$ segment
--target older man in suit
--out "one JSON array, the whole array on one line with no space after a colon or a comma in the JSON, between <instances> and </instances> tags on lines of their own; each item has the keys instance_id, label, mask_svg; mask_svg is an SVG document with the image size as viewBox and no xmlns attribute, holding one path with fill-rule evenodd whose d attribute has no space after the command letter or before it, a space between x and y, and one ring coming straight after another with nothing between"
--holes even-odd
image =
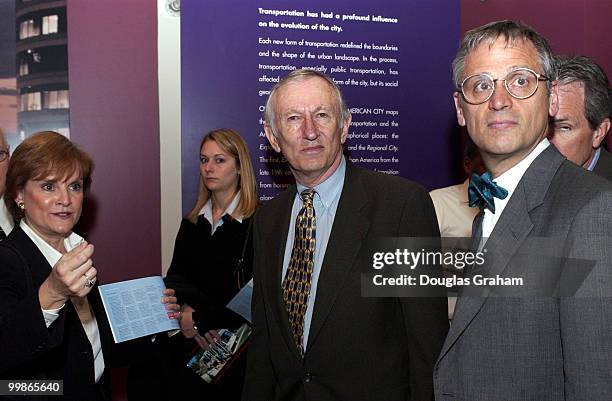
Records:
<instances>
[{"instance_id":1,"label":"older man in suit","mask_svg":"<svg viewBox=\"0 0 612 401\"><path fill-rule=\"evenodd\" d=\"M555 124L550 141L557 147L559 151L571 161L612 181L612 157L605 147L605 139L610 131L612 114L612 90L604 70L591 59L583 56L572 57L566 56L556 56L555 61L557 70L559 110L554 119Z\"/></svg>"},{"instance_id":2,"label":"older man in suit","mask_svg":"<svg viewBox=\"0 0 612 401\"><path fill-rule=\"evenodd\" d=\"M439 237L439 232L432 202L423 188L401 178L368 171L353 165L343 157L342 147L347 137L351 118L338 87L329 77L314 71L299 70L291 73L273 88L266 107L265 133L273 149L285 155L296 182L277 198L263 205L257 213L254 223L254 255L253 338L248 357L247 377L242 399L250 401L295 400L329 401L346 400L370 401L431 400L433 396L432 376L433 366L447 331L445 294L438 298L370 298L361 296L360 272L357 266L358 253L367 239L379 237Z\"/></svg>"},{"instance_id":3,"label":"older man in suit","mask_svg":"<svg viewBox=\"0 0 612 401\"><path fill-rule=\"evenodd\" d=\"M489 172L480 177L480 185L471 186L473 201L483 208L474 222L474 244L487 251L484 264L473 267L473 277L523 278L523 285L505 288L498 284L476 289L474 285L464 287L458 301L453 322L434 371L435 396L438 401L545 401L609 399L612 392L612 287L612 185L604 179L591 174L566 160L547 140L549 116L554 116L558 111L556 82L550 82L554 75L553 58L547 41L528 26L510 21L498 21L467 32L453 63L454 77L457 89L454 97L459 125L465 126L479 149Z\"/></svg>"},{"instance_id":4,"label":"older man in suit","mask_svg":"<svg viewBox=\"0 0 612 401\"><path fill-rule=\"evenodd\" d=\"M3 131L0 128L0 242L7 237L14 225L12 217L8 211L3 200L3 196L5 191L6 175L8 169L10 154L8 145Z\"/></svg>"}]
</instances>

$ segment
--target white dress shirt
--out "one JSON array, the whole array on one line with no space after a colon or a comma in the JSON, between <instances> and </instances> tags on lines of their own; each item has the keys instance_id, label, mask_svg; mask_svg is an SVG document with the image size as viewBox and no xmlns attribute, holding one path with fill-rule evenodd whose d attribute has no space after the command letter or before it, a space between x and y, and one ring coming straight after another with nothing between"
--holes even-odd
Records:
<instances>
[{"instance_id":1,"label":"white dress shirt","mask_svg":"<svg viewBox=\"0 0 612 401\"><path fill-rule=\"evenodd\" d=\"M207 219L211 226L211 235L221 226L223 225L223 219L219 218L216 223L213 223L212 200L210 197L206 203L199 212L198 215L203 215ZM234 216L235 209L236 209L240 201L241 197L240 191L239 190L230 203L227 208L221 215L222 216L228 214L232 216L236 221L242 222L242 216Z\"/></svg>"},{"instance_id":2,"label":"white dress shirt","mask_svg":"<svg viewBox=\"0 0 612 401\"><path fill-rule=\"evenodd\" d=\"M91 344L94 357L94 364L95 382L97 383L103 374L105 366L101 345L100 335L95 315L92 311L91 314L92 319L82 323L83 327L88 339ZM20 227L24 232L34 243L53 269L63 255L40 237L27 225L23 218L20 223ZM69 252L80 244L84 240L79 235L73 232L64 241L65 249ZM59 316L59 312L64 306L53 310L43 310L43 315L48 328Z\"/></svg>"},{"instance_id":3,"label":"white dress shirt","mask_svg":"<svg viewBox=\"0 0 612 401\"><path fill-rule=\"evenodd\" d=\"M0 226L7 237L12 230L14 226L13 219L5 204L3 197L0 197Z\"/></svg>"},{"instance_id":4,"label":"white dress shirt","mask_svg":"<svg viewBox=\"0 0 612 401\"><path fill-rule=\"evenodd\" d=\"M504 199L494 198L495 212L494 214L486 207L482 225L482 237L481 248L492 232L499 218L524 174L532 163L551 143L545 138L522 160L514 166L493 180L497 184L508 191L508 196Z\"/></svg>"}]
</instances>

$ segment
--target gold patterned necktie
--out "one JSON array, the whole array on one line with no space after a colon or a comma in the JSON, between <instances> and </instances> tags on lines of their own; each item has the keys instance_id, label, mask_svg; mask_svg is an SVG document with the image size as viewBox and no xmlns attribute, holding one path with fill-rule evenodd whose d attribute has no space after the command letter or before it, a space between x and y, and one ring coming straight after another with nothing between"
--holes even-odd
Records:
<instances>
[{"instance_id":1,"label":"gold patterned necktie","mask_svg":"<svg viewBox=\"0 0 612 401\"><path fill-rule=\"evenodd\" d=\"M295 343L301 355L303 356L303 341L304 321L311 285L311 280L314 264L314 256L316 240L316 221L313 203L314 189L306 189L301 194L303 205L296 218L294 241L288 268L282 286L284 300Z\"/></svg>"}]
</instances>

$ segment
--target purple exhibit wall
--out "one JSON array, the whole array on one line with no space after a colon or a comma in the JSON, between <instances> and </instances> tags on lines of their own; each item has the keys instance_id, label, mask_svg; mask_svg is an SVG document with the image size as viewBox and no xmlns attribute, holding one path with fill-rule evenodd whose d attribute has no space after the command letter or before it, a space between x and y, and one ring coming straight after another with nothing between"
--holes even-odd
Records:
<instances>
[{"instance_id":1,"label":"purple exhibit wall","mask_svg":"<svg viewBox=\"0 0 612 401\"><path fill-rule=\"evenodd\" d=\"M94 258L102 282L110 282L160 273L160 201L159 124L158 119L156 2L148 0L121 1L117 0L91 1L69 0L68 5L68 43L71 115L71 138L91 154L96 164L91 194L85 206L81 227L96 247Z\"/></svg>"},{"instance_id":2,"label":"purple exhibit wall","mask_svg":"<svg viewBox=\"0 0 612 401\"><path fill-rule=\"evenodd\" d=\"M459 37L459 3L444 0L399 2L395 1L302 1L282 2L270 0L251 2L213 0L209 1L186 0L181 3L183 211L189 211L196 197L198 177L198 148L202 135L211 129L228 126L242 133L249 145L258 181L260 199L265 200L281 191L288 181L285 165L269 148L263 135L260 117L267 93L274 83L291 69L306 66L324 71L334 79L343 90L355 124L351 127L347 147L350 159L363 166L410 178L430 188L451 184L456 178L456 169L450 148L459 146L453 109L450 65Z\"/></svg>"}]
</instances>

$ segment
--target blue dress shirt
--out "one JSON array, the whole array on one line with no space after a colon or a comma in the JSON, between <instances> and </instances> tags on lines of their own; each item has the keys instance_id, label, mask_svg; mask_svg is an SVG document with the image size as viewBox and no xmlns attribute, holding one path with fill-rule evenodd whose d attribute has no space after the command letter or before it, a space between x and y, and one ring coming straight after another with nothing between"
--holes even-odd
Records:
<instances>
[{"instance_id":1,"label":"blue dress shirt","mask_svg":"<svg viewBox=\"0 0 612 401\"><path fill-rule=\"evenodd\" d=\"M316 219L316 241L314 259L314 266L311 281L311 288L308 300L304 323L303 344L304 351L306 351L307 343L317 290L317 285L326 249L330 236L338 204L344 183L346 164L344 157L342 157L341 163L333 174L314 188L316 192L313 201ZM296 218L303 204L300 194L306 187L298 183L297 190L292 209L290 223L285 250L284 256L282 276L284 278L288 268L294 241Z\"/></svg>"},{"instance_id":2,"label":"blue dress shirt","mask_svg":"<svg viewBox=\"0 0 612 401\"><path fill-rule=\"evenodd\" d=\"M599 159L601 151L601 148L597 148L595 152L594 156L590 164L587 169L590 171L593 171Z\"/></svg>"}]
</instances>

